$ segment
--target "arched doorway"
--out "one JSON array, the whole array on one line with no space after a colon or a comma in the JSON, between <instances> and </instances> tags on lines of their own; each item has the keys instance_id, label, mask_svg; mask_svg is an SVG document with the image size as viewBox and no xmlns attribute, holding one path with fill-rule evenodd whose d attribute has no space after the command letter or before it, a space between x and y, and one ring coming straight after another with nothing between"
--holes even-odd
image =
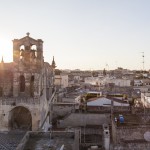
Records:
<instances>
[{"instance_id":1,"label":"arched doorway","mask_svg":"<svg viewBox=\"0 0 150 150\"><path fill-rule=\"evenodd\" d=\"M32 130L32 117L30 111L26 108L22 106L18 106L16 107L10 111L9 118L9 126L10 130L19 130L17 129L22 130Z\"/></svg>"}]
</instances>

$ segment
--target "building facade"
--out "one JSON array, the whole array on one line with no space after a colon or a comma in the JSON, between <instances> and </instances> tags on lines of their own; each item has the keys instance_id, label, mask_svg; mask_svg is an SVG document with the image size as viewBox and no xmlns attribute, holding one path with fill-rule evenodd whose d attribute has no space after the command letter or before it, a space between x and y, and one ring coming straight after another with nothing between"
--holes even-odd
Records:
<instances>
[{"instance_id":1,"label":"building facade","mask_svg":"<svg viewBox=\"0 0 150 150\"><path fill-rule=\"evenodd\" d=\"M54 67L48 63L44 62L43 53L43 41L40 39L36 40L30 37L28 32L26 36L20 39L13 39L13 62L9 63L6 63L2 60L0 64L0 116L1 120L0 125L0 130L9 130L18 129L33 130L37 130L41 126L44 119L49 108L48 107L49 100L51 96L54 91ZM43 127L46 127L49 122L47 118Z\"/></svg>"}]
</instances>

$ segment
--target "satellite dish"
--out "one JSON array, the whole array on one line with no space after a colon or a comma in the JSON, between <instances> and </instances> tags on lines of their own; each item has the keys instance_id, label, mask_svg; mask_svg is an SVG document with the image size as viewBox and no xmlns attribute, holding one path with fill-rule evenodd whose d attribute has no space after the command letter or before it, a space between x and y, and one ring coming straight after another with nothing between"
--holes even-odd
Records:
<instances>
[{"instance_id":1,"label":"satellite dish","mask_svg":"<svg viewBox=\"0 0 150 150\"><path fill-rule=\"evenodd\" d=\"M149 142L150 142L150 132L148 131L144 133L144 139Z\"/></svg>"}]
</instances>

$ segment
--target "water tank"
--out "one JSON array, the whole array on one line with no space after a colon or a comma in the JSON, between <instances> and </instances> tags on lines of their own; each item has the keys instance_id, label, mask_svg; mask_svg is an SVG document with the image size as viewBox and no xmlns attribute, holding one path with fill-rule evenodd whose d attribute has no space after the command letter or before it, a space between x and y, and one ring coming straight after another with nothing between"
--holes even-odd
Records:
<instances>
[{"instance_id":1,"label":"water tank","mask_svg":"<svg viewBox=\"0 0 150 150\"><path fill-rule=\"evenodd\" d=\"M91 150L97 150L98 148L98 146L96 144L95 146L91 146Z\"/></svg>"},{"instance_id":2,"label":"water tank","mask_svg":"<svg viewBox=\"0 0 150 150\"><path fill-rule=\"evenodd\" d=\"M119 119L120 123L124 123L124 119L123 115L119 115Z\"/></svg>"}]
</instances>

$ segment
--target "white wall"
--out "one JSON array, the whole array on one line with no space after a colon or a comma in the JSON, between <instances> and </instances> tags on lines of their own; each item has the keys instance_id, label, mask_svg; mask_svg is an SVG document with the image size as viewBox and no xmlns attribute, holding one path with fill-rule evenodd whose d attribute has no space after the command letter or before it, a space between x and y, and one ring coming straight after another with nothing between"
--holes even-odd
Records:
<instances>
[{"instance_id":1,"label":"white wall","mask_svg":"<svg viewBox=\"0 0 150 150\"><path fill-rule=\"evenodd\" d=\"M105 82L109 83L113 83L117 86L123 87L126 86L131 86L131 80L123 79L107 79L109 80Z\"/></svg>"},{"instance_id":2,"label":"white wall","mask_svg":"<svg viewBox=\"0 0 150 150\"><path fill-rule=\"evenodd\" d=\"M68 87L68 75L61 75L61 80L62 88L64 88Z\"/></svg>"},{"instance_id":3,"label":"white wall","mask_svg":"<svg viewBox=\"0 0 150 150\"><path fill-rule=\"evenodd\" d=\"M64 75L60 74L62 75L55 75L55 85L61 86L61 88L65 88L68 87L68 75Z\"/></svg>"},{"instance_id":4,"label":"white wall","mask_svg":"<svg viewBox=\"0 0 150 150\"><path fill-rule=\"evenodd\" d=\"M85 83L93 85L97 85L100 81L98 77L88 77L86 78L85 79Z\"/></svg>"},{"instance_id":5,"label":"white wall","mask_svg":"<svg viewBox=\"0 0 150 150\"><path fill-rule=\"evenodd\" d=\"M150 93L141 93L141 101L144 107L149 108L150 108Z\"/></svg>"}]
</instances>

